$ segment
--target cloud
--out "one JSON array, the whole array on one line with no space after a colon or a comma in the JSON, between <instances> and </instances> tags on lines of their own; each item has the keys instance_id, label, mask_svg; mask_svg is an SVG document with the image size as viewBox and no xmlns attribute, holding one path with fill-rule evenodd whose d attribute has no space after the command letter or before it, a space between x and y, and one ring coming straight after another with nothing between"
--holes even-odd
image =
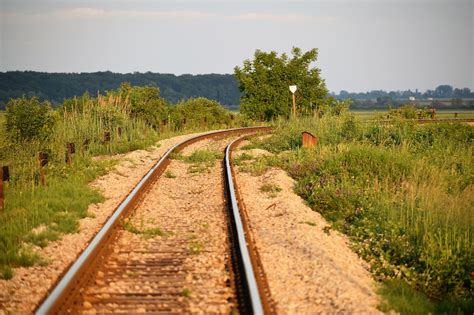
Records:
<instances>
[{"instance_id":1,"label":"cloud","mask_svg":"<svg viewBox=\"0 0 474 315\"><path fill-rule=\"evenodd\" d=\"M173 18L184 19L208 18L214 15L206 12L194 11L171 11L137 10L107 10L92 8L75 8L73 9L53 11L53 15L60 17L74 18L95 17L101 18L110 17L129 17L131 18L138 17Z\"/></svg>"},{"instance_id":2,"label":"cloud","mask_svg":"<svg viewBox=\"0 0 474 315\"><path fill-rule=\"evenodd\" d=\"M15 13L0 13L0 17L16 19L32 17L39 18L62 18L71 19L94 18L156 18L186 20L209 19L225 21L252 21L256 22L293 23L309 22L322 23L330 23L336 21L338 17L324 16L315 16L303 14L279 14L251 12L233 15L203 11L155 10L107 10L99 8L87 7L79 7L69 9L57 10L47 13L21 14Z\"/></svg>"},{"instance_id":3,"label":"cloud","mask_svg":"<svg viewBox=\"0 0 474 315\"><path fill-rule=\"evenodd\" d=\"M246 13L239 15L230 17L231 19L247 21L261 21L284 22L307 22L311 21L316 22L331 22L337 19L333 17L319 17L307 15L299 14L276 14L254 13Z\"/></svg>"}]
</instances>

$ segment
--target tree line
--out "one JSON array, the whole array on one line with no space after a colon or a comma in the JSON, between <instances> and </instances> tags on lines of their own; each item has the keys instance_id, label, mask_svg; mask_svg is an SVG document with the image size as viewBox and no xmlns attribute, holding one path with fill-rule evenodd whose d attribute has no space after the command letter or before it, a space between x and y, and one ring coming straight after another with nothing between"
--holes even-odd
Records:
<instances>
[{"instance_id":1,"label":"tree line","mask_svg":"<svg viewBox=\"0 0 474 315\"><path fill-rule=\"evenodd\" d=\"M55 107L61 104L66 99L82 95L86 92L92 95L103 94L109 91L119 88L121 83L128 82L134 86L150 86L159 87L161 97L172 104L188 98L203 97L216 101L231 109L238 109L241 103L248 107L248 95L242 89L244 84L247 89L253 83L242 76L242 72L254 66L256 72L254 80L265 77L269 84L269 88L285 90L284 99L291 102L290 96L286 94L286 85L295 83L292 76L282 80L278 79L270 85L270 81L275 79L275 74L286 66L288 71L284 75L291 75L296 72L293 68L301 66L297 62L305 62L313 52L309 51L304 54L300 51L298 56L290 60L287 55L279 56L274 52L266 53L257 51L254 57L255 65L249 64L250 60L245 61L241 70L236 70L235 74L176 75L147 72L143 74L139 72L124 74L110 72L78 73L51 73L28 71L20 71L0 72L0 110L4 109L9 99L25 96L30 97L34 96L41 100L48 100ZM397 107L404 104L410 97L415 97L417 101L415 105L442 108L474 108L474 92L467 88L455 88L449 85L440 85L434 89L423 92L417 90L395 91L376 90L365 92L350 92L343 90L338 93L329 93L329 96L339 100L352 100L351 109L363 109ZM319 81L305 83L304 79L300 78L300 84L299 93L303 93L304 85L312 84L317 87ZM268 66L273 62L278 62L270 66L272 70L265 74L260 68ZM279 91L269 98L259 100L265 102L274 101ZM307 94L312 92L311 88L305 95L304 100L308 99ZM307 71L311 70L306 66Z\"/></svg>"},{"instance_id":2,"label":"tree line","mask_svg":"<svg viewBox=\"0 0 474 315\"><path fill-rule=\"evenodd\" d=\"M78 73L51 73L28 71L13 71L9 72L0 72L0 109L4 109L9 99L23 97L37 97L40 101L49 100L55 107L61 104L66 99L82 95L86 92L92 95L104 94L108 91L116 90L123 82L127 82L134 86L147 86L160 87L160 96L170 103L177 103L182 100L190 98L203 97L219 102L229 108L238 108L240 95L235 77L230 74L216 74L194 75L186 74L177 76L173 74L164 74L148 72L144 73L131 73L123 74L110 72Z\"/></svg>"}]
</instances>

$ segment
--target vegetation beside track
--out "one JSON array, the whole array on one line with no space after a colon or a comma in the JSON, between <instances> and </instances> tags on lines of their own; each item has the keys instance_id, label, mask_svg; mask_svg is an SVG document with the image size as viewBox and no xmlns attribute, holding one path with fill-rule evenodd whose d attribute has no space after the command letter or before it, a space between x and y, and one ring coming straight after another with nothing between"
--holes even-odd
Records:
<instances>
[{"instance_id":1,"label":"vegetation beside track","mask_svg":"<svg viewBox=\"0 0 474 315\"><path fill-rule=\"evenodd\" d=\"M396 120L390 125L383 125L375 121L364 122L348 112L341 115L277 121L275 133L270 137L252 143L249 148L258 147L276 154L251 161L237 161L243 165L243 170L260 173L273 166L283 167L296 181L295 191L304 198L311 208L319 212L332 223L333 227L347 234L352 240L355 251L368 261L376 278L384 283L384 289L380 291L388 301L380 307L385 310L392 308L405 314L418 313L471 312L474 306L472 298L474 286L474 279L470 273L474 270L474 251L473 184L474 172L473 150L474 128L466 124L440 123L425 125L417 125L412 121ZM317 136L319 142L315 148L302 148L301 131L308 131Z\"/></svg>"},{"instance_id":2,"label":"vegetation beside track","mask_svg":"<svg viewBox=\"0 0 474 315\"><path fill-rule=\"evenodd\" d=\"M59 239L63 233L77 233L80 219L88 215L87 211L88 205L102 201L100 193L89 187L88 183L107 172L115 164L113 160L101 161L92 157L100 155L112 155L149 147L159 140L181 134L250 124L239 116L225 111L219 103L202 98L183 101L176 106L172 106L160 97L158 89L153 87L133 87L124 83L118 90L94 98L87 94L79 98L65 100L58 110L53 110L48 102L41 102L34 98L11 99L5 113L0 114L0 166L9 166L10 181L4 183L5 203L4 209L0 211L0 278L8 279L13 276L13 267L30 266L36 263L48 263L47 259L37 255L34 246L46 247L50 241ZM38 152L45 152L48 156L48 162L43 168L47 183L42 187ZM67 143L75 143L75 152L72 156L72 163L67 163L65 157Z\"/></svg>"}]
</instances>

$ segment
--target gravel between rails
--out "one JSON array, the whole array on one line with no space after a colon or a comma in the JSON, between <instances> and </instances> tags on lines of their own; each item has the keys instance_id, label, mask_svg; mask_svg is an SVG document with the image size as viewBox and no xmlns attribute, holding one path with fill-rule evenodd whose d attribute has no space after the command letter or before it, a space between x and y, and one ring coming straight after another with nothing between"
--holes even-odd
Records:
<instances>
[{"instance_id":1,"label":"gravel between rails","mask_svg":"<svg viewBox=\"0 0 474 315\"><path fill-rule=\"evenodd\" d=\"M302 199L293 192L294 181L281 169L272 169L260 176L253 176L239 171L236 167L236 178L248 215L250 224L269 283L272 296L277 304L277 312L281 314L313 314L317 313L338 314L377 314L381 312L376 309L378 298L374 291L375 284L364 261L357 256L350 248L348 239L344 235L329 229L329 225L320 214L307 207ZM275 184L282 188L280 192L272 194L259 191L263 184ZM255 156L271 153L257 149L248 151L236 151L235 156L245 152Z\"/></svg>"},{"instance_id":2,"label":"gravel between rails","mask_svg":"<svg viewBox=\"0 0 474 315\"><path fill-rule=\"evenodd\" d=\"M107 200L102 203L90 205L87 211L95 216L94 218L88 217L80 220L80 233L63 235L62 239L51 243L45 248L33 248L42 256L49 260L48 266L35 266L28 268L15 268L15 276L9 280L0 280L0 314L12 313L23 314L31 314L36 306L44 297L61 275L84 249L93 237L123 199L161 156L171 147L176 144L199 134L195 134L183 135L160 141L148 150L139 150L124 154L110 157L119 161L118 165L110 172L92 182L91 186L99 190Z\"/></svg>"},{"instance_id":3,"label":"gravel between rails","mask_svg":"<svg viewBox=\"0 0 474 315\"><path fill-rule=\"evenodd\" d=\"M120 230L113 254L108 257L104 266L98 268L96 279L91 281L92 285L84 289L82 305L75 313L148 312L165 311L171 313L210 313L229 314L235 307L235 293L230 284L230 252L228 247L226 206L224 198L223 167L220 159L213 162L207 171L196 173L189 173L190 164L174 159L167 168L167 174L159 179L133 214L128 224L141 231L159 228L162 234L151 237L129 230ZM198 149L204 149L222 152L229 140L209 140L199 141L181 151L185 156ZM135 306L133 298L120 302L114 302L112 298L141 295L138 303L147 302ZM129 267L131 263L147 270L144 274ZM162 273L176 270L172 274L172 281L166 280ZM159 293L160 301L154 301L152 293ZM151 273L152 277L146 276Z\"/></svg>"}]
</instances>

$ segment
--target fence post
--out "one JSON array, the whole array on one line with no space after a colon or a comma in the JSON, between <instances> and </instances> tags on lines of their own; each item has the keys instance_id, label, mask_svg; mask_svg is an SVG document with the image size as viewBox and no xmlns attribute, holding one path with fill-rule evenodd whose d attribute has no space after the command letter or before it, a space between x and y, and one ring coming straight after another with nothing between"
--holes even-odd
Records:
<instances>
[{"instance_id":1,"label":"fence post","mask_svg":"<svg viewBox=\"0 0 474 315\"><path fill-rule=\"evenodd\" d=\"M45 173L43 168L48 162L48 154L44 152L39 152L38 157L39 164L40 170L40 181L42 186L45 186L46 182L45 177Z\"/></svg>"},{"instance_id":2,"label":"fence post","mask_svg":"<svg viewBox=\"0 0 474 315\"><path fill-rule=\"evenodd\" d=\"M3 182L3 168L4 167L0 168L0 210L4 211L4 199Z\"/></svg>"},{"instance_id":3,"label":"fence post","mask_svg":"<svg viewBox=\"0 0 474 315\"><path fill-rule=\"evenodd\" d=\"M75 144L73 143L67 143L66 146L66 155L65 160L68 165L71 166L72 162L72 154L75 153Z\"/></svg>"},{"instance_id":4,"label":"fence post","mask_svg":"<svg viewBox=\"0 0 474 315\"><path fill-rule=\"evenodd\" d=\"M109 142L111 138L110 136L110 132L109 131L105 131L107 132L104 132L104 143L108 143Z\"/></svg>"}]
</instances>

